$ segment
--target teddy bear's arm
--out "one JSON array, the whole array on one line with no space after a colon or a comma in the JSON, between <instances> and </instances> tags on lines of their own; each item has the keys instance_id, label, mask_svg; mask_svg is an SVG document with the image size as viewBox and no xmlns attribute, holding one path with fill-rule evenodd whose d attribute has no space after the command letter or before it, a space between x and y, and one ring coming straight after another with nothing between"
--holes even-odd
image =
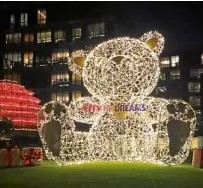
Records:
<instances>
[{"instance_id":1,"label":"teddy bear's arm","mask_svg":"<svg viewBox=\"0 0 203 188\"><path fill-rule=\"evenodd\" d=\"M101 115L103 111L103 109L100 100L96 97L81 97L83 98L79 98L75 101L72 101L69 106L68 114L70 118L77 122L86 123L90 124L94 123L95 119Z\"/></svg>"}]
</instances>

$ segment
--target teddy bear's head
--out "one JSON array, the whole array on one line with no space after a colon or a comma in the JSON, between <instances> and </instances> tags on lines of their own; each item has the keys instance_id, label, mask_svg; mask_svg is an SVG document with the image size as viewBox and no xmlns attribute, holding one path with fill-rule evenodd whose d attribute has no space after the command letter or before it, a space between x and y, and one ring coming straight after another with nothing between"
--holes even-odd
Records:
<instances>
[{"instance_id":1,"label":"teddy bear's head","mask_svg":"<svg viewBox=\"0 0 203 188\"><path fill-rule=\"evenodd\" d=\"M146 96L150 94L155 87L157 83L159 76L160 71L159 64L159 60L158 55L162 52L164 44L164 39L162 35L155 31L144 34L140 39L126 37L109 40L100 44L96 47L88 54L83 68L82 75L83 80L85 86L92 95L97 95L102 97L121 96L132 96L136 97L141 96Z\"/></svg>"}]
</instances>

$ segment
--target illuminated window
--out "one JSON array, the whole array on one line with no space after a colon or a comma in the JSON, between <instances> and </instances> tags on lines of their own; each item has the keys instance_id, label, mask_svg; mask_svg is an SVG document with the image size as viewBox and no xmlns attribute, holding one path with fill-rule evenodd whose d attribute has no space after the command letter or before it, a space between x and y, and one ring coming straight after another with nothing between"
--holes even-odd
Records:
<instances>
[{"instance_id":1,"label":"illuminated window","mask_svg":"<svg viewBox=\"0 0 203 188\"><path fill-rule=\"evenodd\" d=\"M51 64L51 57L50 56L46 56L42 55L44 56L37 55L36 58L36 64L39 66L46 66L50 64Z\"/></svg>"},{"instance_id":2,"label":"illuminated window","mask_svg":"<svg viewBox=\"0 0 203 188\"><path fill-rule=\"evenodd\" d=\"M40 24L45 24L46 22L46 10L42 9L44 10L38 10L37 15L37 23Z\"/></svg>"},{"instance_id":3,"label":"illuminated window","mask_svg":"<svg viewBox=\"0 0 203 188\"><path fill-rule=\"evenodd\" d=\"M81 97L81 91L73 91L72 94L72 100L75 101L77 99Z\"/></svg>"},{"instance_id":4,"label":"illuminated window","mask_svg":"<svg viewBox=\"0 0 203 188\"><path fill-rule=\"evenodd\" d=\"M13 43L17 44L21 43L21 33L16 33L14 34Z\"/></svg>"},{"instance_id":5,"label":"illuminated window","mask_svg":"<svg viewBox=\"0 0 203 188\"><path fill-rule=\"evenodd\" d=\"M33 43L34 41L34 34L25 34L24 37L24 42L27 43Z\"/></svg>"},{"instance_id":6,"label":"illuminated window","mask_svg":"<svg viewBox=\"0 0 203 188\"><path fill-rule=\"evenodd\" d=\"M201 119L201 111L199 110L195 110L196 115L197 123L200 123Z\"/></svg>"},{"instance_id":7,"label":"illuminated window","mask_svg":"<svg viewBox=\"0 0 203 188\"><path fill-rule=\"evenodd\" d=\"M159 86L161 87L156 87L156 94L158 94L166 92L166 87L164 86Z\"/></svg>"},{"instance_id":8,"label":"illuminated window","mask_svg":"<svg viewBox=\"0 0 203 188\"><path fill-rule=\"evenodd\" d=\"M22 82L21 81L20 76L20 74L14 73L12 74L6 74L4 75L4 79L8 80L15 81L18 83Z\"/></svg>"},{"instance_id":9,"label":"illuminated window","mask_svg":"<svg viewBox=\"0 0 203 188\"><path fill-rule=\"evenodd\" d=\"M12 15L10 17L10 26L11 28L15 27L15 17L16 16Z\"/></svg>"},{"instance_id":10,"label":"illuminated window","mask_svg":"<svg viewBox=\"0 0 203 188\"><path fill-rule=\"evenodd\" d=\"M203 64L203 54L201 54L201 64Z\"/></svg>"},{"instance_id":11,"label":"illuminated window","mask_svg":"<svg viewBox=\"0 0 203 188\"><path fill-rule=\"evenodd\" d=\"M192 93L199 92L200 92L200 83L198 82L189 82L188 85L188 91Z\"/></svg>"},{"instance_id":12,"label":"illuminated window","mask_svg":"<svg viewBox=\"0 0 203 188\"><path fill-rule=\"evenodd\" d=\"M72 40L74 40L78 38L81 38L81 28L73 28L72 31Z\"/></svg>"},{"instance_id":13,"label":"illuminated window","mask_svg":"<svg viewBox=\"0 0 203 188\"><path fill-rule=\"evenodd\" d=\"M60 41L66 40L66 35L65 31L57 31L54 33L55 39L55 41L56 43Z\"/></svg>"},{"instance_id":14,"label":"illuminated window","mask_svg":"<svg viewBox=\"0 0 203 188\"><path fill-rule=\"evenodd\" d=\"M13 44L11 43L20 44L21 42L21 33L17 33L13 34L6 34L6 44Z\"/></svg>"},{"instance_id":15,"label":"illuminated window","mask_svg":"<svg viewBox=\"0 0 203 188\"><path fill-rule=\"evenodd\" d=\"M200 77L203 72L203 69L199 69L197 70L198 72L198 77Z\"/></svg>"},{"instance_id":16,"label":"illuminated window","mask_svg":"<svg viewBox=\"0 0 203 188\"><path fill-rule=\"evenodd\" d=\"M21 60L21 54L19 53L8 53L4 55L4 59L3 68L6 69L10 69L17 64L20 64Z\"/></svg>"},{"instance_id":17,"label":"illuminated window","mask_svg":"<svg viewBox=\"0 0 203 188\"><path fill-rule=\"evenodd\" d=\"M52 75L52 84L57 84L65 82L68 82L69 80L69 74L65 73L67 74L62 74Z\"/></svg>"},{"instance_id":18,"label":"illuminated window","mask_svg":"<svg viewBox=\"0 0 203 188\"><path fill-rule=\"evenodd\" d=\"M82 79L81 75L76 74L72 74L72 85L81 85L81 81Z\"/></svg>"},{"instance_id":19,"label":"illuminated window","mask_svg":"<svg viewBox=\"0 0 203 188\"><path fill-rule=\"evenodd\" d=\"M105 34L105 23L95 23L97 24L92 24L88 25L88 30L89 38L101 36L104 36Z\"/></svg>"},{"instance_id":20,"label":"illuminated window","mask_svg":"<svg viewBox=\"0 0 203 188\"><path fill-rule=\"evenodd\" d=\"M46 31L48 32L38 32L37 35L37 43L44 43L51 42L51 31Z\"/></svg>"},{"instance_id":21,"label":"illuminated window","mask_svg":"<svg viewBox=\"0 0 203 188\"><path fill-rule=\"evenodd\" d=\"M198 96L190 96L189 98L189 102L191 106L200 106L200 97Z\"/></svg>"},{"instance_id":22,"label":"illuminated window","mask_svg":"<svg viewBox=\"0 0 203 188\"><path fill-rule=\"evenodd\" d=\"M67 51L64 52L58 52L52 53L52 61L53 63L60 62L64 62L65 60L66 64L69 56L69 52Z\"/></svg>"},{"instance_id":23,"label":"illuminated window","mask_svg":"<svg viewBox=\"0 0 203 188\"><path fill-rule=\"evenodd\" d=\"M28 14L26 13L21 13L20 21L20 25L23 26L28 26Z\"/></svg>"},{"instance_id":24,"label":"illuminated window","mask_svg":"<svg viewBox=\"0 0 203 188\"><path fill-rule=\"evenodd\" d=\"M177 67L179 64L179 56L171 56L171 67Z\"/></svg>"},{"instance_id":25,"label":"illuminated window","mask_svg":"<svg viewBox=\"0 0 203 188\"><path fill-rule=\"evenodd\" d=\"M58 92L56 93L52 93L51 95L51 99L52 101L56 101L69 102L69 93L67 92Z\"/></svg>"},{"instance_id":26,"label":"illuminated window","mask_svg":"<svg viewBox=\"0 0 203 188\"><path fill-rule=\"evenodd\" d=\"M33 63L33 53L31 52L27 53L25 53L24 56L24 66L27 67L32 67Z\"/></svg>"},{"instance_id":27,"label":"illuminated window","mask_svg":"<svg viewBox=\"0 0 203 188\"><path fill-rule=\"evenodd\" d=\"M166 80L166 73L160 73L160 80Z\"/></svg>"},{"instance_id":28,"label":"illuminated window","mask_svg":"<svg viewBox=\"0 0 203 188\"><path fill-rule=\"evenodd\" d=\"M200 77L203 72L203 69L191 69L190 72L190 76L193 77Z\"/></svg>"},{"instance_id":29,"label":"illuminated window","mask_svg":"<svg viewBox=\"0 0 203 188\"><path fill-rule=\"evenodd\" d=\"M13 42L13 35L11 34L6 34L6 39L5 43L8 44L14 43Z\"/></svg>"},{"instance_id":30,"label":"illuminated window","mask_svg":"<svg viewBox=\"0 0 203 188\"><path fill-rule=\"evenodd\" d=\"M178 70L174 70L170 72L170 76L171 80L176 80L180 79L180 71Z\"/></svg>"},{"instance_id":31,"label":"illuminated window","mask_svg":"<svg viewBox=\"0 0 203 188\"><path fill-rule=\"evenodd\" d=\"M170 61L169 57L165 57L161 59L160 63L160 67L164 68L165 67L170 67Z\"/></svg>"}]
</instances>

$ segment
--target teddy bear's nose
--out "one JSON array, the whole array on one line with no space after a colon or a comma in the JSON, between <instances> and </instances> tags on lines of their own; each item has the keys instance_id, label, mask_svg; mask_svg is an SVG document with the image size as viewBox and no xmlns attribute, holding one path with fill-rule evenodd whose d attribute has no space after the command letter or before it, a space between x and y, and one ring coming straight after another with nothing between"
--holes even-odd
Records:
<instances>
[{"instance_id":1,"label":"teddy bear's nose","mask_svg":"<svg viewBox=\"0 0 203 188\"><path fill-rule=\"evenodd\" d=\"M126 57L122 56L117 56L113 58L110 60L116 62L116 64L121 64L122 60Z\"/></svg>"}]
</instances>

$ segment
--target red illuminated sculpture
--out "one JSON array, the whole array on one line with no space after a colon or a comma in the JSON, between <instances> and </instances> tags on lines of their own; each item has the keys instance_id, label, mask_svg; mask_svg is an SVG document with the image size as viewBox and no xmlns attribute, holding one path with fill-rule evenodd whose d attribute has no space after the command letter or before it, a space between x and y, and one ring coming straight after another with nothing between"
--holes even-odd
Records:
<instances>
[{"instance_id":1,"label":"red illuminated sculpture","mask_svg":"<svg viewBox=\"0 0 203 188\"><path fill-rule=\"evenodd\" d=\"M38 112L41 107L40 104L39 106L40 100L32 95L34 95L34 93L33 92L26 90L24 86L20 85L15 82L7 80L4 80L0 81L0 118L6 118L12 121L14 125L16 130L36 130Z\"/></svg>"}]
</instances>

